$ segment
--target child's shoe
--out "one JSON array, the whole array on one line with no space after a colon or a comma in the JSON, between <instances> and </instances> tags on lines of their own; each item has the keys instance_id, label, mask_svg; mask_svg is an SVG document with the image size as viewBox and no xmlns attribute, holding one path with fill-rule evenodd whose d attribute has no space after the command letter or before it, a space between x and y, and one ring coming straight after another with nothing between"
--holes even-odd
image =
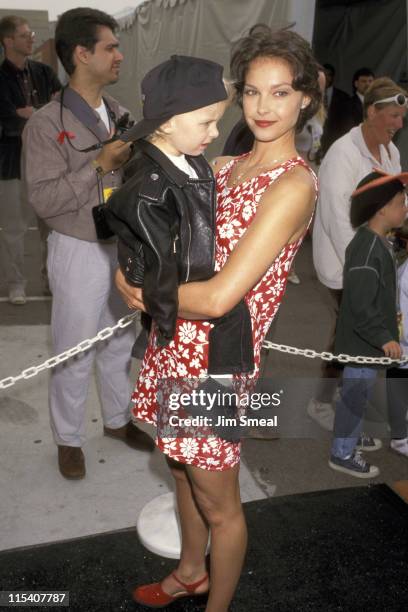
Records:
<instances>
[{"instance_id":1,"label":"child's shoe","mask_svg":"<svg viewBox=\"0 0 408 612\"><path fill-rule=\"evenodd\" d=\"M359 478L372 478L378 476L380 472L378 468L368 463L361 455L359 451L355 451L350 457L343 459L331 455L329 462L329 466L333 469Z\"/></svg>"}]
</instances>

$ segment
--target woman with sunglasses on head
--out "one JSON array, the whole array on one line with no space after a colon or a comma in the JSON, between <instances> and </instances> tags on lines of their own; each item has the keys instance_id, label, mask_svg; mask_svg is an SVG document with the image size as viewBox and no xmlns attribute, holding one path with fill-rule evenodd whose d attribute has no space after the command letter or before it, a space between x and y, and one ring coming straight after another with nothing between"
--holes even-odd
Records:
<instances>
[{"instance_id":1,"label":"woman with sunglasses on head","mask_svg":"<svg viewBox=\"0 0 408 612\"><path fill-rule=\"evenodd\" d=\"M217 184L216 251L216 274L209 281L186 283L179 287L179 317L174 338L164 350L157 345L153 329L133 398L135 418L155 424L158 416L157 379L187 376L196 379L207 372L209 331L212 327L210 320L225 315L244 297L251 315L255 367L252 373L240 376L249 387L258 379L262 342L282 300L290 267L310 223L316 199L316 178L295 149L295 134L318 109L321 100L317 66L308 43L295 33L286 31L272 33L267 26L257 25L234 47L231 63L231 73L245 118L255 137L252 151L239 157L217 158L213 163ZM209 438L163 438L158 435L157 444L166 456L175 481L182 536L182 553L177 569L161 582L136 588L135 595L137 601L151 607L163 607L181 597L209 592L206 612L227 612L238 582L246 552L247 532L240 499L239 482L240 441L229 441L216 435ZM142 290L134 289L126 285L122 273L117 273L117 284L129 306L144 309ZM210 532L211 536L210 575L206 574L206 550Z\"/></svg>"},{"instance_id":2,"label":"woman with sunglasses on head","mask_svg":"<svg viewBox=\"0 0 408 612\"><path fill-rule=\"evenodd\" d=\"M399 151L392 141L395 134L402 127L407 108L406 92L390 79L384 77L374 80L364 96L363 114L364 118L362 123L351 130L332 144L325 156L319 170L319 197L313 229L313 261L319 280L329 291L333 319L337 319L342 294L343 280L343 271L346 247L354 236L355 232L350 223L350 197L357 184L374 168L378 168L389 174L398 174L401 170ZM308 404L308 414L326 429L332 429L334 414L332 404L336 386L335 381L341 376L341 370L328 362L322 366L322 380L316 395ZM327 350L333 352L335 332L334 327ZM371 445L375 443L372 439L367 441Z\"/></svg>"}]
</instances>

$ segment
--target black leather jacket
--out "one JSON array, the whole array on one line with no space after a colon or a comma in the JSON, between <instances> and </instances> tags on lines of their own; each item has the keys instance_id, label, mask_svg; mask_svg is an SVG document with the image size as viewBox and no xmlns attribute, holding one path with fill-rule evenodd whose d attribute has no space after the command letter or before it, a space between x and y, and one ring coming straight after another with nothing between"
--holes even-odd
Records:
<instances>
[{"instance_id":1,"label":"black leather jacket","mask_svg":"<svg viewBox=\"0 0 408 612\"><path fill-rule=\"evenodd\" d=\"M212 170L203 156L187 157L188 162L196 171L199 179L191 179L174 165L157 147L146 141L138 141L137 151L125 169L125 184L111 196L105 209L105 218L112 231L119 236L119 264L129 284L143 287L143 296L147 311L157 324L159 345L167 345L174 337L178 308L178 286L183 283L209 279L215 274L215 219L216 203L215 182ZM209 364L209 373L235 373L251 371L253 367L253 348L250 315L243 299L228 314L213 320L214 326L210 333Z\"/></svg>"},{"instance_id":2,"label":"black leather jacket","mask_svg":"<svg viewBox=\"0 0 408 612\"><path fill-rule=\"evenodd\" d=\"M128 282L136 286L143 286L144 303L159 328L159 343L166 344L174 335L178 306L178 286L183 283L210 278L214 274L215 254L215 243L214 236L216 199L214 176L204 156L188 157L188 162L197 171L198 179L191 179L174 165L158 148L146 141L140 141L137 146L138 150L125 169L125 184L111 196L107 207L106 218L111 228L119 237L119 264Z\"/></svg>"}]
</instances>

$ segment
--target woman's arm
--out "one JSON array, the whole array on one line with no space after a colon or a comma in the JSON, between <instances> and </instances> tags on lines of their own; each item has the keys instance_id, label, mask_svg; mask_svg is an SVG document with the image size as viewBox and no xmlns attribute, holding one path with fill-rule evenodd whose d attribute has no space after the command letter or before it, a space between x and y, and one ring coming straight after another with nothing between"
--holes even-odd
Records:
<instances>
[{"instance_id":1,"label":"woman's arm","mask_svg":"<svg viewBox=\"0 0 408 612\"><path fill-rule=\"evenodd\" d=\"M208 281L189 283L179 286L179 317L194 319L217 318L231 310L262 277L285 245L298 239L304 232L314 208L315 196L314 182L306 169L297 167L283 176L266 191L261 199L255 218L235 247L223 269ZM129 308L138 308L144 310L141 290L128 286L119 270L116 277L116 284Z\"/></svg>"},{"instance_id":2,"label":"woman's arm","mask_svg":"<svg viewBox=\"0 0 408 612\"><path fill-rule=\"evenodd\" d=\"M204 282L189 283L179 287L179 316L187 318L216 317L222 316L240 301L245 295L262 277L285 245L298 239L304 232L313 210L315 199L315 189L313 179L307 170L297 167L280 178L267 190L261 199L258 210L253 221L232 252L222 270L211 279Z\"/></svg>"}]
</instances>

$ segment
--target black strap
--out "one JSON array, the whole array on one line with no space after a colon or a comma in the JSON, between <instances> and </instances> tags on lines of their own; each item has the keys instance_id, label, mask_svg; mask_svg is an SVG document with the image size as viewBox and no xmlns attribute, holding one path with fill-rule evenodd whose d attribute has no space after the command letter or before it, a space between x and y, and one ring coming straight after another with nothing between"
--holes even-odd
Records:
<instances>
[{"instance_id":1,"label":"black strap","mask_svg":"<svg viewBox=\"0 0 408 612\"><path fill-rule=\"evenodd\" d=\"M63 107L67 108L80 122L85 127L97 138L98 142L91 146L83 149L79 149L74 146L70 139L68 139L69 144L77 151L86 153L100 148L107 143L110 135L103 121L98 116L92 107L74 90L67 86L61 90L60 97L60 118L63 129L65 131L63 120ZM102 98L107 108L109 119L113 122L116 132L116 117L114 112L110 107L105 98Z\"/></svg>"},{"instance_id":2,"label":"black strap","mask_svg":"<svg viewBox=\"0 0 408 612\"><path fill-rule=\"evenodd\" d=\"M61 102L63 106L70 110L75 117L100 140L105 140L110 136L103 121L98 117L96 112L91 107L77 92L68 86L61 93ZM105 105L107 100L103 99ZM107 108L112 112L108 105Z\"/></svg>"}]
</instances>

